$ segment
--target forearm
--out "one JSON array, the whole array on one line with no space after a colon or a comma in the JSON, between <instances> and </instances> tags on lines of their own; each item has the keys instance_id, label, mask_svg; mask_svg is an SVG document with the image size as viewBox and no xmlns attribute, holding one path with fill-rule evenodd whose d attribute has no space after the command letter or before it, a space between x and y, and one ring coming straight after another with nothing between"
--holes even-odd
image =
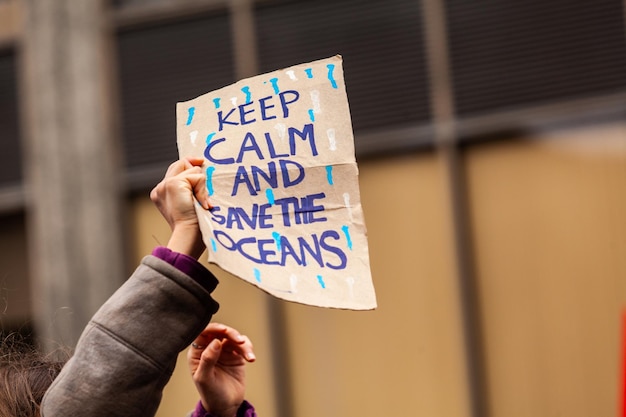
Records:
<instances>
[{"instance_id":1,"label":"forearm","mask_svg":"<svg viewBox=\"0 0 626 417\"><path fill-rule=\"evenodd\" d=\"M73 415L106 416L153 416L160 401L162 389L169 379L175 365L177 354L186 347L205 326L217 309L217 304L209 294L218 282L214 279L204 287L189 276L163 260L151 256L146 257L133 275L103 306L92 319L79 340L74 357L70 360L45 396L42 407L42 417L52 417Z\"/></svg>"},{"instance_id":2,"label":"forearm","mask_svg":"<svg viewBox=\"0 0 626 417\"><path fill-rule=\"evenodd\" d=\"M173 251L179 253L198 259L201 256L205 249L201 234L197 224L196 223L188 225L182 224L173 228L172 233L166 246Z\"/></svg>"}]
</instances>

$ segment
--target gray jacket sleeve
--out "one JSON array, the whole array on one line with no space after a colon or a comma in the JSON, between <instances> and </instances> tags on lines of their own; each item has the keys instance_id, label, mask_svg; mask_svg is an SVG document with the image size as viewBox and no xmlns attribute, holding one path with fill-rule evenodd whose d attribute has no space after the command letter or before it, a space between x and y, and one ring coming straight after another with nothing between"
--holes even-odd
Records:
<instances>
[{"instance_id":1,"label":"gray jacket sleeve","mask_svg":"<svg viewBox=\"0 0 626 417\"><path fill-rule=\"evenodd\" d=\"M211 297L210 291L217 285L217 280L202 285L166 262L152 256L147 256L131 277L97 312L86 327L77 344L75 352L45 395L42 404L42 417L88 416L93 417L143 417L154 416L161 399L162 391L171 376L179 352L185 349L204 328L219 306Z\"/></svg>"}]
</instances>

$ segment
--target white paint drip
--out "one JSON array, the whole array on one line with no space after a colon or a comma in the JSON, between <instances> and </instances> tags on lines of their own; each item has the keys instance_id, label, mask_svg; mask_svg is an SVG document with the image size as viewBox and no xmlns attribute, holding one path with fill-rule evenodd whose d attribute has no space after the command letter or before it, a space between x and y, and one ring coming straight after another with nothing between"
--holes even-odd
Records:
<instances>
[{"instance_id":1,"label":"white paint drip","mask_svg":"<svg viewBox=\"0 0 626 417\"><path fill-rule=\"evenodd\" d=\"M355 279L352 277L348 277L345 279L348 286L350 299L351 298L354 298L354 289Z\"/></svg>"},{"instance_id":2,"label":"white paint drip","mask_svg":"<svg viewBox=\"0 0 626 417\"><path fill-rule=\"evenodd\" d=\"M297 81L297 78L293 70L290 70L286 71L286 73L289 77L292 80Z\"/></svg>"},{"instance_id":3,"label":"white paint drip","mask_svg":"<svg viewBox=\"0 0 626 417\"><path fill-rule=\"evenodd\" d=\"M320 94L318 90L312 90L310 93L311 98L313 106L313 112L316 114L321 113L320 98Z\"/></svg>"},{"instance_id":4,"label":"white paint drip","mask_svg":"<svg viewBox=\"0 0 626 417\"><path fill-rule=\"evenodd\" d=\"M286 134L286 127L285 125L281 123L278 123L273 127L277 130L279 137L280 138L282 142L284 142Z\"/></svg>"},{"instance_id":5,"label":"white paint drip","mask_svg":"<svg viewBox=\"0 0 626 417\"><path fill-rule=\"evenodd\" d=\"M290 277L290 282L291 292L293 293L297 293L297 291L298 277L294 274L293 273Z\"/></svg>"},{"instance_id":6,"label":"white paint drip","mask_svg":"<svg viewBox=\"0 0 626 417\"><path fill-rule=\"evenodd\" d=\"M197 139L198 132L199 131L195 130L189 133L190 137L191 143L195 148Z\"/></svg>"},{"instance_id":7,"label":"white paint drip","mask_svg":"<svg viewBox=\"0 0 626 417\"><path fill-rule=\"evenodd\" d=\"M229 100L231 101L232 105L236 107L237 105L237 97L233 97Z\"/></svg>"},{"instance_id":8,"label":"white paint drip","mask_svg":"<svg viewBox=\"0 0 626 417\"><path fill-rule=\"evenodd\" d=\"M331 151L335 151L337 148L336 146L335 131L333 128L329 128L326 132L329 140L329 148Z\"/></svg>"},{"instance_id":9,"label":"white paint drip","mask_svg":"<svg viewBox=\"0 0 626 417\"><path fill-rule=\"evenodd\" d=\"M344 203L348 211L350 218L351 221L353 221L352 208L351 210L350 201L350 197L349 193L344 193L343 195Z\"/></svg>"}]
</instances>

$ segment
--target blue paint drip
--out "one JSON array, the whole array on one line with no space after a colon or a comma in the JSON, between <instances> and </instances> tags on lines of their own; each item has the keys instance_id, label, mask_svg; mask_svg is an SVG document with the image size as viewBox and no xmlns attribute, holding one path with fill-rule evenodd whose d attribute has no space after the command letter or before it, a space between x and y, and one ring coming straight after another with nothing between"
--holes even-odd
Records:
<instances>
[{"instance_id":1,"label":"blue paint drip","mask_svg":"<svg viewBox=\"0 0 626 417\"><path fill-rule=\"evenodd\" d=\"M275 231L273 233L272 231L272 236L274 239L276 243L277 249L280 253L281 249L281 237L279 233Z\"/></svg>"},{"instance_id":2,"label":"blue paint drip","mask_svg":"<svg viewBox=\"0 0 626 417\"><path fill-rule=\"evenodd\" d=\"M305 68L305 72L307 76L309 79L313 78L312 68L311 70L311 68L307 68L306 70Z\"/></svg>"},{"instance_id":3,"label":"blue paint drip","mask_svg":"<svg viewBox=\"0 0 626 417\"><path fill-rule=\"evenodd\" d=\"M259 284L261 281L261 272L256 268L254 268L254 275L255 279Z\"/></svg>"},{"instance_id":4,"label":"blue paint drip","mask_svg":"<svg viewBox=\"0 0 626 417\"><path fill-rule=\"evenodd\" d=\"M326 288L325 283L323 280L323 279L322 275L317 275L317 278L318 282L323 289L325 289Z\"/></svg>"},{"instance_id":5,"label":"blue paint drip","mask_svg":"<svg viewBox=\"0 0 626 417\"><path fill-rule=\"evenodd\" d=\"M246 104L251 102L251 94L249 86L244 86L241 90L246 96Z\"/></svg>"},{"instance_id":6,"label":"blue paint drip","mask_svg":"<svg viewBox=\"0 0 626 417\"><path fill-rule=\"evenodd\" d=\"M216 242L212 237L211 240L211 245L213 252L217 252L217 246Z\"/></svg>"},{"instance_id":7,"label":"blue paint drip","mask_svg":"<svg viewBox=\"0 0 626 417\"><path fill-rule=\"evenodd\" d=\"M188 118L186 124L186 125L190 125L192 122L195 112L195 107L189 107L188 110Z\"/></svg>"},{"instance_id":8,"label":"blue paint drip","mask_svg":"<svg viewBox=\"0 0 626 417\"><path fill-rule=\"evenodd\" d=\"M308 111L309 117L312 123L313 122L315 121L315 117L313 109L309 109Z\"/></svg>"},{"instance_id":9,"label":"blue paint drip","mask_svg":"<svg viewBox=\"0 0 626 417\"><path fill-rule=\"evenodd\" d=\"M344 225L343 227L342 225L342 230L346 237L347 243L349 249L352 250L352 246L353 247L350 235L348 226Z\"/></svg>"},{"instance_id":10,"label":"blue paint drip","mask_svg":"<svg viewBox=\"0 0 626 417\"><path fill-rule=\"evenodd\" d=\"M265 193L269 204L274 206L275 200L274 194L272 189L268 188Z\"/></svg>"},{"instance_id":11,"label":"blue paint drip","mask_svg":"<svg viewBox=\"0 0 626 417\"><path fill-rule=\"evenodd\" d=\"M211 140L216 133L215 132L211 132L213 133L208 134L206 140L206 142L205 140L207 146L209 145Z\"/></svg>"},{"instance_id":12,"label":"blue paint drip","mask_svg":"<svg viewBox=\"0 0 626 417\"><path fill-rule=\"evenodd\" d=\"M214 170L215 172L215 167L211 166L209 166L206 170L206 177L207 177L206 181L207 189L210 197L211 196L215 193L214 192L212 181L212 177Z\"/></svg>"},{"instance_id":13,"label":"blue paint drip","mask_svg":"<svg viewBox=\"0 0 626 417\"><path fill-rule=\"evenodd\" d=\"M272 85L273 89L274 89L274 93L277 94L281 91L280 90L278 86L278 78L273 78L269 80Z\"/></svg>"},{"instance_id":14,"label":"blue paint drip","mask_svg":"<svg viewBox=\"0 0 626 417\"><path fill-rule=\"evenodd\" d=\"M220 107L220 98L214 98L213 101L215 108L215 109L219 109Z\"/></svg>"},{"instance_id":15,"label":"blue paint drip","mask_svg":"<svg viewBox=\"0 0 626 417\"><path fill-rule=\"evenodd\" d=\"M333 178L332 174L333 168L332 166L326 166L327 178L329 185L333 185Z\"/></svg>"},{"instance_id":16,"label":"blue paint drip","mask_svg":"<svg viewBox=\"0 0 626 417\"><path fill-rule=\"evenodd\" d=\"M333 77L333 73L335 66L334 64L328 64L327 67L329 71L328 72L328 78L330 81L333 88L338 88L335 80Z\"/></svg>"}]
</instances>

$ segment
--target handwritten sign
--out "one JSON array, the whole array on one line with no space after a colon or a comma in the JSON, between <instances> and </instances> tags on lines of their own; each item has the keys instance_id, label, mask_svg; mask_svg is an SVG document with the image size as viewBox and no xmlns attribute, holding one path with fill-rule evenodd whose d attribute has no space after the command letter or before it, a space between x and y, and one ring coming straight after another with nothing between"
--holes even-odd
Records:
<instances>
[{"instance_id":1,"label":"handwritten sign","mask_svg":"<svg viewBox=\"0 0 626 417\"><path fill-rule=\"evenodd\" d=\"M180 156L204 157L208 191L213 208L208 212L198 205L197 210L210 262L281 299L315 306L363 310L376 308L376 300L370 272L368 246L358 184L358 168L355 160L353 135L340 55L246 79L186 102L177 103L177 136Z\"/></svg>"}]
</instances>

